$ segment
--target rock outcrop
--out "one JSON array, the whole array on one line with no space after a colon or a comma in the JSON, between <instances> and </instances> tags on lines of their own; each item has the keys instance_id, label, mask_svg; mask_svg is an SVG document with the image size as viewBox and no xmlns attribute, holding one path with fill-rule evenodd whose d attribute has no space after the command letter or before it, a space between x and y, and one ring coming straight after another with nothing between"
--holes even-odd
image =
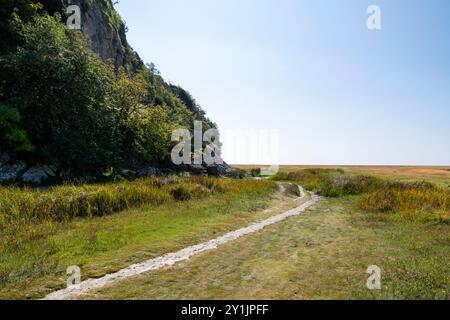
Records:
<instances>
[{"instance_id":1,"label":"rock outcrop","mask_svg":"<svg viewBox=\"0 0 450 320\"><path fill-rule=\"evenodd\" d=\"M42 183L47 181L57 176L57 169L55 166L39 165L35 165L28 170L23 174L21 178L23 182L30 183Z\"/></svg>"},{"instance_id":2,"label":"rock outcrop","mask_svg":"<svg viewBox=\"0 0 450 320\"><path fill-rule=\"evenodd\" d=\"M136 52L129 45L126 38L126 26L114 8L111 0L63 0L66 7L70 5L76 5L80 8L81 14L81 30L87 39L92 50L98 54L104 61L113 60L117 67L124 66L128 71L133 72L138 68L144 64Z\"/></svg>"},{"instance_id":3,"label":"rock outcrop","mask_svg":"<svg viewBox=\"0 0 450 320\"><path fill-rule=\"evenodd\" d=\"M112 60L115 64L116 68L123 67L130 73L134 72L144 64L138 55L127 42L126 35L126 26L115 9L111 0L43 0L47 8L51 7L53 12L67 13L70 17L73 13L66 10L69 6L74 5L80 9L80 21L81 31L85 36L91 49L105 61ZM57 167L46 164L26 163L13 158L7 153L0 153L0 184L15 182L31 184L38 184L59 181L70 180L77 177L72 168ZM107 175L100 171L95 177L85 177L87 181L108 178L134 178L163 175L173 173L188 172L195 175L228 176L236 176L241 177L241 171L232 168L225 163L211 166L202 165L171 166L162 168L158 168L153 165L141 163L130 168L121 168L120 175L113 171ZM195 101L189 97L188 101L183 100L189 108L189 104L194 104L190 110L196 113ZM180 99L187 93L183 91Z\"/></svg>"},{"instance_id":4,"label":"rock outcrop","mask_svg":"<svg viewBox=\"0 0 450 320\"><path fill-rule=\"evenodd\" d=\"M26 169L26 165L23 163L15 163L13 164L5 164L0 167L0 184L3 183L17 180L20 176L22 172Z\"/></svg>"}]
</instances>

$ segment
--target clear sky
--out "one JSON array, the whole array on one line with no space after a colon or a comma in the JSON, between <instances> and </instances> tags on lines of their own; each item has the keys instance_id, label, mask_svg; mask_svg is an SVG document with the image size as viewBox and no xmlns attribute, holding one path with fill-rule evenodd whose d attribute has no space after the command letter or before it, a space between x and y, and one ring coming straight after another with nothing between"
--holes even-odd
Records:
<instances>
[{"instance_id":1,"label":"clear sky","mask_svg":"<svg viewBox=\"0 0 450 320\"><path fill-rule=\"evenodd\" d=\"M122 0L116 7L129 27L128 40L146 63L154 62L165 79L188 90L222 131L233 129L279 129L280 141L280 160L282 164L450 165L450 0L189 0ZM372 4L381 7L382 29L377 32L366 27L367 7ZM229 162L247 162L243 158Z\"/></svg>"}]
</instances>

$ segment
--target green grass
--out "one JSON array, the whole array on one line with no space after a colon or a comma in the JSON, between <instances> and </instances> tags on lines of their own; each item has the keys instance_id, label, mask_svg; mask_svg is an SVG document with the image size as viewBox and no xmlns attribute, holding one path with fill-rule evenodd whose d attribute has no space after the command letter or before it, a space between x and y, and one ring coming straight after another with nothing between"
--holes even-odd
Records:
<instances>
[{"instance_id":1,"label":"green grass","mask_svg":"<svg viewBox=\"0 0 450 320\"><path fill-rule=\"evenodd\" d=\"M89 294L83 299L450 299L450 226L403 221L385 221L383 217L355 209L359 197L347 196L339 198L327 198L303 214L269 227L260 232L224 245L218 249L192 258L189 262L178 264L171 268L150 272ZM378 265L382 270L382 290L368 290L365 284L369 276L366 271L370 265Z\"/></svg>"},{"instance_id":2,"label":"green grass","mask_svg":"<svg viewBox=\"0 0 450 320\"><path fill-rule=\"evenodd\" d=\"M182 201L205 197L211 193L232 191L236 185L229 180L201 177L187 177L185 178L150 178L129 182L123 182L103 184L66 185L54 187L49 189L39 189L8 187L0 188L0 228L14 224L26 224L33 221L67 221L76 217L83 217L102 216L143 205L158 205L176 200Z\"/></svg>"},{"instance_id":3,"label":"green grass","mask_svg":"<svg viewBox=\"0 0 450 320\"><path fill-rule=\"evenodd\" d=\"M418 221L444 223L450 223L450 192L444 189L428 183L400 183L388 185L384 188L362 196L358 204L359 208L368 211L386 213L397 213L401 217L405 219Z\"/></svg>"},{"instance_id":4,"label":"green grass","mask_svg":"<svg viewBox=\"0 0 450 320\"><path fill-rule=\"evenodd\" d=\"M337 197L347 195L356 195L382 188L386 184L383 180L370 176L356 176L346 175L344 171L339 169L307 169L300 171L286 173L282 172L272 177L272 180L282 180L295 181L302 184L306 189L311 190L323 196L330 197Z\"/></svg>"},{"instance_id":5,"label":"green grass","mask_svg":"<svg viewBox=\"0 0 450 320\"><path fill-rule=\"evenodd\" d=\"M310 169L291 173L281 173L273 179L294 181L327 197L305 213L244 237L170 268L151 272L90 294L83 298L130 299L450 299L450 227L448 223L449 193L443 186L424 182L397 181L366 175L358 175L341 170ZM277 203L278 213L300 203L284 198L273 199L276 184L270 181L196 178L147 180L101 185L66 186L45 190L21 189L4 189L0 191L17 197L13 204L22 203L28 213L23 217L7 213L1 228L0 259L0 298L39 298L65 285L65 269L71 265L81 266L83 279L102 276L136 263L203 242L273 215L274 211L262 210ZM64 203L69 195L78 195L80 190L90 195L88 203L97 210L88 214L80 209L78 214L39 214L33 195ZM366 289L367 269L371 264L382 268L382 291L373 291ZM112 209L116 203L128 203L122 199L146 199L145 194L163 195L164 201L137 201L121 210ZM285 192L298 195L298 189L288 185ZM98 196L107 189L111 197Z\"/></svg>"},{"instance_id":6,"label":"green grass","mask_svg":"<svg viewBox=\"0 0 450 320\"><path fill-rule=\"evenodd\" d=\"M65 285L65 269L72 264L82 267L83 278L98 277L139 262L207 240L234 229L264 216L260 211L268 205L275 190L275 184L268 181L194 178L159 181L159 188L168 194L169 200L161 204L157 202L113 214L97 216L84 216L61 221L60 215L45 215L46 218L21 220L10 219L8 224L2 225L0 241L0 298L6 299L19 298L39 298ZM80 186L81 189L118 188L118 185ZM55 189L44 191L33 191L26 189L25 193L46 193L55 195ZM136 186L148 185L148 181L138 181ZM69 187L56 188L59 192Z\"/></svg>"},{"instance_id":7,"label":"green grass","mask_svg":"<svg viewBox=\"0 0 450 320\"><path fill-rule=\"evenodd\" d=\"M351 195L362 195L358 203L358 208L372 212L381 212L409 220L414 220L426 222L450 223L450 191L448 188L425 181L403 182L385 179L369 175L362 175L348 174L341 169L307 169L302 171L290 172L282 172L271 178L274 180L281 180L294 181L301 184L306 188L326 197L339 197Z\"/></svg>"}]
</instances>

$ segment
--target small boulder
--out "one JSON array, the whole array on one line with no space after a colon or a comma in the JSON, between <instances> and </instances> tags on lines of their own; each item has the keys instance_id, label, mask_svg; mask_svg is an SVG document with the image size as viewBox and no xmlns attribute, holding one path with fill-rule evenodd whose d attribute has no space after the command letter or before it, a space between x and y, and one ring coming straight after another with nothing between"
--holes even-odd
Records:
<instances>
[{"instance_id":1,"label":"small boulder","mask_svg":"<svg viewBox=\"0 0 450 320\"><path fill-rule=\"evenodd\" d=\"M224 163L211 165L207 167L207 171L208 175L213 176L218 176L216 177L223 176L228 176L237 170L233 168L228 165L227 163L223 162Z\"/></svg>"},{"instance_id":2,"label":"small boulder","mask_svg":"<svg viewBox=\"0 0 450 320\"><path fill-rule=\"evenodd\" d=\"M15 164L5 164L0 167L0 183L3 183L11 181L17 180L22 172L26 169L26 165L23 163L17 163Z\"/></svg>"},{"instance_id":3,"label":"small boulder","mask_svg":"<svg viewBox=\"0 0 450 320\"><path fill-rule=\"evenodd\" d=\"M126 169L124 169L120 171L120 173L122 176L131 177L136 175L136 172L132 170Z\"/></svg>"},{"instance_id":4,"label":"small boulder","mask_svg":"<svg viewBox=\"0 0 450 320\"><path fill-rule=\"evenodd\" d=\"M202 175L207 174L207 168L206 168L201 165L189 164L190 165L185 165L185 171L189 172L195 175Z\"/></svg>"},{"instance_id":5,"label":"small boulder","mask_svg":"<svg viewBox=\"0 0 450 320\"><path fill-rule=\"evenodd\" d=\"M53 166L41 165L35 165L23 174L22 179L24 182L29 183L41 183L47 181L52 178L56 176L57 168Z\"/></svg>"}]
</instances>

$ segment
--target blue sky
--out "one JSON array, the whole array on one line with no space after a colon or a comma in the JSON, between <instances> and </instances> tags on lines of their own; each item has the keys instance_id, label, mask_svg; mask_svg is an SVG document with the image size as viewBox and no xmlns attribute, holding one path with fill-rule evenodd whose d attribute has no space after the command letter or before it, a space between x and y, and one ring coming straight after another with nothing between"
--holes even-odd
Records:
<instances>
[{"instance_id":1,"label":"blue sky","mask_svg":"<svg viewBox=\"0 0 450 320\"><path fill-rule=\"evenodd\" d=\"M450 1L446 0L313 0L122 0L116 7L129 27L128 40L145 62L154 62L166 80L182 86L190 92L222 130L239 129L279 129L281 141L280 158L281 164L450 165ZM367 30L367 7L373 4L381 7L382 29L378 31ZM239 159L231 162L247 162Z\"/></svg>"}]
</instances>

